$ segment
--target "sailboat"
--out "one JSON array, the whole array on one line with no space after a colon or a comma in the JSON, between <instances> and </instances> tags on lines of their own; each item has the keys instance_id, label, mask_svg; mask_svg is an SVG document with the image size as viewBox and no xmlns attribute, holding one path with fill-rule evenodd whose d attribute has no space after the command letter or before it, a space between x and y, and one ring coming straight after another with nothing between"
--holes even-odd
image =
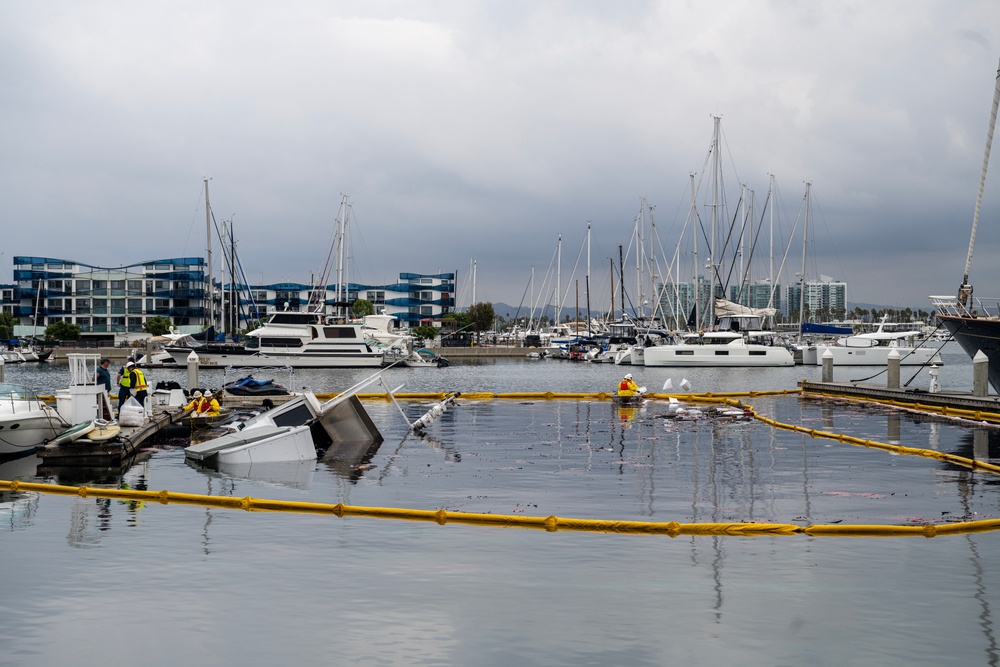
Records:
<instances>
[{"instance_id":1,"label":"sailboat","mask_svg":"<svg viewBox=\"0 0 1000 667\"><path fill-rule=\"evenodd\" d=\"M644 349L643 366L750 367L794 366L794 358L790 350L780 343L776 332L764 330L763 322L776 313L774 308L753 308L741 305L717 296L716 287L721 281L717 282L715 248L715 230L718 224L719 194L721 176L720 151L720 118L715 116L712 144L710 151L714 163L713 172L712 210L710 256L710 294L714 296L709 302L710 307L704 321L711 325L702 327L696 292L693 332L682 335L676 344L655 345ZM695 265L697 266L697 246L695 246ZM693 237L696 243L698 234L694 232Z\"/></svg>"},{"instance_id":2,"label":"sailboat","mask_svg":"<svg viewBox=\"0 0 1000 667\"><path fill-rule=\"evenodd\" d=\"M937 319L947 330L969 356L975 358L980 351L988 358L988 374L990 382L996 391L1000 392L1000 298L982 299L973 296L973 288L969 280L972 256L981 207L992 142L1000 100L1000 65L998 65L993 102L988 127L986 144L977 198L974 211L972 229L963 278L957 297L933 296L929 297L936 310Z\"/></svg>"}]
</instances>

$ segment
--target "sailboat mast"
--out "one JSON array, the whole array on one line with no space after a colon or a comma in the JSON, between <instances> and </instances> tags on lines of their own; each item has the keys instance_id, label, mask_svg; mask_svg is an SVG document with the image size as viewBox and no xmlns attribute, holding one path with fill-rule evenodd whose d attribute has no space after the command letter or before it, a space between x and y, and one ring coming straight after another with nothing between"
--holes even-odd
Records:
<instances>
[{"instance_id":1,"label":"sailboat mast","mask_svg":"<svg viewBox=\"0 0 1000 667\"><path fill-rule=\"evenodd\" d=\"M696 192L695 179L695 173L690 173L691 187L691 215L693 232L692 237L693 241L694 283L695 316L694 325L697 330L701 325L700 288L698 250L698 233Z\"/></svg>"},{"instance_id":2,"label":"sailboat mast","mask_svg":"<svg viewBox=\"0 0 1000 667\"><path fill-rule=\"evenodd\" d=\"M713 148L713 175L712 179L713 189L712 197L711 236L711 242L709 263L710 271L710 291L708 303L709 311L709 317L707 321L710 329L714 326L715 321L714 312L716 293L716 233L718 222L719 197L721 165L720 150L720 133L721 117L714 117Z\"/></svg>"},{"instance_id":3,"label":"sailboat mast","mask_svg":"<svg viewBox=\"0 0 1000 667\"><path fill-rule=\"evenodd\" d=\"M208 327L213 326L215 321L214 312L214 291L211 224L211 211L209 193L208 178L204 178L205 198L206 220L206 256L208 272L208 289L207 293L208 303Z\"/></svg>"},{"instance_id":4,"label":"sailboat mast","mask_svg":"<svg viewBox=\"0 0 1000 667\"><path fill-rule=\"evenodd\" d=\"M963 307L967 305L968 298L971 294L971 288L968 283L974 246L988 166L993 135L1000 103L1000 65L998 65L995 90L988 128L986 144L973 220L972 230L962 284L959 293L959 302Z\"/></svg>"},{"instance_id":5,"label":"sailboat mast","mask_svg":"<svg viewBox=\"0 0 1000 667\"><path fill-rule=\"evenodd\" d=\"M587 229L587 268L585 290L586 288L586 301L588 324L588 332L592 334L591 327L591 314L590 291L591 254L591 225L588 220Z\"/></svg>"},{"instance_id":6,"label":"sailboat mast","mask_svg":"<svg viewBox=\"0 0 1000 667\"><path fill-rule=\"evenodd\" d=\"M810 206L809 201L810 196L811 182L806 182L804 223L803 230L802 269L800 280L800 297L799 320L799 340L801 340L802 334L802 327L804 319L805 293L806 287L806 268L807 246L808 233L809 211Z\"/></svg>"}]
</instances>

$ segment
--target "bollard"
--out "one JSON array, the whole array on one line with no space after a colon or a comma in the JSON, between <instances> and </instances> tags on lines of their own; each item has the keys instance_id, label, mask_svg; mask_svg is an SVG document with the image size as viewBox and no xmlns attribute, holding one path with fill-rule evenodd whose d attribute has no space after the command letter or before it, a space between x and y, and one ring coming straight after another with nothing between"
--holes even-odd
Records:
<instances>
[{"instance_id":1,"label":"bollard","mask_svg":"<svg viewBox=\"0 0 1000 667\"><path fill-rule=\"evenodd\" d=\"M939 372L939 364L935 363L931 365L929 373L930 376L929 393L937 393L940 391Z\"/></svg>"},{"instance_id":2,"label":"bollard","mask_svg":"<svg viewBox=\"0 0 1000 667\"><path fill-rule=\"evenodd\" d=\"M900 389L900 355L896 349L891 349L887 358L887 388L892 389Z\"/></svg>"},{"instance_id":3,"label":"bollard","mask_svg":"<svg viewBox=\"0 0 1000 667\"><path fill-rule=\"evenodd\" d=\"M827 348L822 355L822 382L829 383L833 381L833 353Z\"/></svg>"},{"instance_id":4,"label":"bollard","mask_svg":"<svg viewBox=\"0 0 1000 667\"><path fill-rule=\"evenodd\" d=\"M988 375L988 358L982 350L978 350L973 359L973 397L982 398L987 396L989 384Z\"/></svg>"},{"instance_id":5,"label":"bollard","mask_svg":"<svg viewBox=\"0 0 1000 667\"><path fill-rule=\"evenodd\" d=\"M187 360L188 388L189 392L199 387L199 358L197 354L193 351L188 355Z\"/></svg>"},{"instance_id":6,"label":"bollard","mask_svg":"<svg viewBox=\"0 0 1000 667\"><path fill-rule=\"evenodd\" d=\"M0 355L0 383L4 382L4 365L5 361L2 355Z\"/></svg>"}]
</instances>

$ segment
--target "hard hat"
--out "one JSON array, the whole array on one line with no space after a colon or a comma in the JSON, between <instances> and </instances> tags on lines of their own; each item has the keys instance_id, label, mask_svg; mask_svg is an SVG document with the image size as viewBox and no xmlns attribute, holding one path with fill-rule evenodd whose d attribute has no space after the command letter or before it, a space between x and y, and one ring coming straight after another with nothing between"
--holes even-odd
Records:
<instances>
[{"instance_id":1,"label":"hard hat","mask_svg":"<svg viewBox=\"0 0 1000 667\"><path fill-rule=\"evenodd\" d=\"M196 390L193 394L194 399L195 398L199 398L202 397L202 393L200 391Z\"/></svg>"},{"instance_id":2,"label":"hard hat","mask_svg":"<svg viewBox=\"0 0 1000 667\"><path fill-rule=\"evenodd\" d=\"M632 379L632 373L631 375L630 373L625 375L625 379Z\"/></svg>"},{"instance_id":3,"label":"hard hat","mask_svg":"<svg viewBox=\"0 0 1000 667\"><path fill-rule=\"evenodd\" d=\"M210 398L212 397L212 393L210 391L206 390L203 395L206 398Z\"/></svg>"},{"instance_id":4,"label":"hard hat","mask_svg":"<svg viewBox=\"0 0 1000 667\"><path fill-rule=\"evenodd\" d=\"M136 364L132 361L128 361L125 366L127 368L136 366L134 365Z\"/></svg>"}]
</instances>

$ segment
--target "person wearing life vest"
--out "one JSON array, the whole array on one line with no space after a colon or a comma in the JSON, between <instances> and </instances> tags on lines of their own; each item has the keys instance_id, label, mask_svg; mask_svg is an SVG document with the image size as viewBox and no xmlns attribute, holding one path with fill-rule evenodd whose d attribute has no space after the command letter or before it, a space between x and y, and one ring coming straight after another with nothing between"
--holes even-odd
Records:
<instances>
[{"instance_id":1,"label":"person wearing life vest","mask_svg":"<svg viewBox=\"0 0 1000 667\"><path fill-rule=\"evenodd\" d=\"M200 407L202 403L202 392L198 390L193 392L191 401L182 408L185 410L190 410L196 414L200 411Z\"/></svg>"},{"instance_id":2,"label":"person wearing life vest","mask_svg":"<svg viewBox=\"0 0 1000 667\"><path fill-rule=\"evenodd\" d=\"M619 384L617 395L624 397L636 396L639 392L639 387L633 380L631 374L626 374Z\"/></svg>"},{"instance_id":3,"label":"person wearing life vest","mask_svg":"<svg viewBox=\"0 0 1000 667\"><path fill-rule=\"evenodd\" d=\"M201 412L202 416L218 416L220 413L220 406L217 400L215 399L210 391L206 391L203 396L203 402Z\"/></svg>"},{"instance_id":4,"label":"person wearing life vest","mask_svg":"<svg viewBox=\"0 0 1000 667\"><path fill-rule=\"evenodd\" d=\"M147 394L147 386L145 377L143 371L137 367L133 361L128 361L125 367L125 374L122 378L121 382L121 386L128 388L132 396L134 396L139 403L144 406L145 401Z\"/></svg>"}]
</instances>

